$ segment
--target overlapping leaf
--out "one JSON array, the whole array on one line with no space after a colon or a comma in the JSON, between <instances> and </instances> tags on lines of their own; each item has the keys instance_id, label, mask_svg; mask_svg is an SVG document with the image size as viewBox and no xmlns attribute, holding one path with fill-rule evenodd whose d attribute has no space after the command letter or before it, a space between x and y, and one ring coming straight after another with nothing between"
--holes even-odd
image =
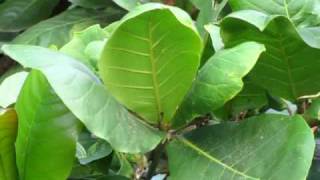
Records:
<instances>
[{"instance_id":1,"label":"overlapping leaf","mask_svg":"<svg viewBox=\"0 0 320 180\"><path fill-rule=\"evenodd\" d=\"M17 44L28 44L37 45L41 46L46 47L53 45L60 47L69 41L70 41L73 32L82 30L94 24L98 23L103 25L110 23L115 20L120 16L118 11L115 11L111 9L107 11L97 11L78 8L76 9L72 9L64 12L59 15L52 18L39 23L29 29L18 36L13 42Z\"/></svg>"},{"instance_id":2,"label":"overlapping leaf","mask_svg":"<svg viewBox=\"0 0 320 180\"><path fill-rule=\"evenodd\" d=\"M222 35L226 46L229 47L248 40L255 41L265 44L267 51L263 53L254 69L250 74L252 81L270 91L271 94L291 100L296 100L298 97L306 95L315 94L320 91L320 83L317 82L320 76L317 72L320 67L320 62L318 57L320 56L320 50L310 47L307 42L303 40L290 20L283 16L269 16L259 12L251 10L246 10L233 13L224 19L221 25L222 27Z\"/></svg>"},{"instance_id":3,"label":"overlapping leaf","mask_svg":"<svg viewBox=\"0 0 320 180\"><path fill-rule=\"evenodd\" d=\"M151 123L156 124L163 120L164 122L169 123L177 108L186 93L190 87L199 65L201 51L202 47L200 38L193 26L193 23L190 17L180 9L159 4L147 4L138 7L126 16L112 35L108 40L102 55L102 58L98 64L101 76L110 91L119 101Z\"/></svg>"},{"instance_id":4,"label":"overlapping leaf","mask_svg":"<svg viewBox=\"0 0 320 180\"><path fill-rule=\"evenodd\" d=\"M41 180L46 179L59 180L67 178L72 168L75 157L77 137L81 126L80 122L69 110L55 93L41 72L37 71L32 71L27 78L18 99L16 106L19 122L18 132L16 144L16 155L19 174L19 179L30 180Z\"/></svg>"},{"instance_id":5,"label":"overlapping leaf","mask_svg":"<svg viewBox=\"0 0 320 180\"><path fill-rule=\"evenodd\" d=\"M71 58L58 52L52 51L44 48L24 45L8 45L3 47L4 52L19 63L26 67L38 69L42 71L55 91L65 104L84 124L95 136L107 140L115 150L122 152L137 153L151 151L162 140L163 134L143 123L138 118L131 114L115 100L92 72L82 64Z\"/></svg>"},{"instance_id":6,"label":"overlapping leaf","mask_svg":"<svg viewBox=\"0 0 320 180\"><path fill-rule=\"evenodd\" d=\"M45 18L49 17L53 9L57 4L60 0L7 0L0 4L0 32L16 32L24 29L36 23Z\"/></svg>"},{"instance_id":7,"label":"overlapping leaf","mask_svg":"<svg viewBox=\"0 0 320 180\"><path fill-rule=\"evenodd\" d=\"M203 180L220 179L248 179L252 180L265 179L282 179L298 180L305 179L311 164L315 146L313 134L303 118L299 116L290 117L281 115L263 115L248 119L240 123L224 123L199 129L189 133L185 137L181 137L171 142L168 147L170 176L169 179L174 180L190 180L199 179Z\"/></svg>"},{"instance_id":8,"label":"overlapping leaf","mask_svg":"<svg viewBox=\"0 0 320 180\"><path fill-rule=\"evenodd\" d=\"M16 139L17 127L17 118L16 113L13 109L9 109L2 112L0 112L0 179L3 180L16 180L18 179L16 166L15 153L15 148L14 144Z\"/></svg>"},{"instance_id":9,"label":"overlapping leaf","mask_svg":"<svg viewBox=\"0 0 320 180\"><path fill-rule=\"evenodd\" d=\"M200 70L191 90L183 102L177 113L173 124L175 127L183 125L199 115L203 115L223 106L228 101L241 91L243 84L242 78L252 69L261 54L265 49L263 45L252 42L248 42L239 45L233 48L219 51L211 58L208 61Z\"/></svg>"}]
</instances>

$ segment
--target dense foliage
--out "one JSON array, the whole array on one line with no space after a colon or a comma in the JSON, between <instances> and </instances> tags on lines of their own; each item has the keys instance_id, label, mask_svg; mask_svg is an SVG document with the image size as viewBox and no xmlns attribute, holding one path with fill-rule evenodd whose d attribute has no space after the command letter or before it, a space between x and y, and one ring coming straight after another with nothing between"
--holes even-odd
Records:
<instances>
[{"instance_id":1,"label":"dense foliage","mask_svg":"<svg viewBox=\"0 0 320 180\"><path fill-rule=\"evenodd\" d=\"M146 179L195 180L236 179L315 180L320 178L319 136L318 127L320 120L320 1L314 0L112 0L1 0L0 8L0 180L107 180Z\"/></svg>"}]
</instances>

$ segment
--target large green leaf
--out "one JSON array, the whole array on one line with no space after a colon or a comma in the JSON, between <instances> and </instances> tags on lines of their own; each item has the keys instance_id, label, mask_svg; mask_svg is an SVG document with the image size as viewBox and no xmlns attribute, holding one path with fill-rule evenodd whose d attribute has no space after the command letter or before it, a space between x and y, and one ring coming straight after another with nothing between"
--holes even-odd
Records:
<instances>
[{"instance_id":1,"label":"large green leaf","mask_svg":"<svg viewBox=\"0 0 320 180\"><path fill-rule=\"evenodd\" d=\"M28 74L27 72L23 71L22 72L18 72L12 75L11 75L5 79L4 80L0 85L0 107L6 108L11 105L15 103L19 94L23 84Z\"/></svg>"},{"instance_id":2,"label":"large green leaf","mask_svg":"<svg viewBox=\"0 0 320 180\"><path fill-rule=\"evenodd\" d=\"M91 25L96 24L104 24L109 23L115 20L119 17L119 12L111 9L107 11L98 11L76 8L64 12L59 15L45 21L39 23L29 29L18 36L12 43L19 44L29 44L42 46L47 47L51 45L55 45L60 47L66 43L71 39L73 32L82 30Z\"/></svg>"},{"instance_id":3,"label":"large green leaf","mask_svg":"<svg viewBox=\"0 0 320 180\"><path fill-rule=\"evenodd\" d=\"M16 108L19 119L18 134L16 144L16 153L18 170L20 179L29 180L41 180L45 179L56 180L66 179L71 171L73 164L77 138L81 124L73 114L67 108L55 93L41 72L37 71L32 71L27 78L16 103Z\"/></svg>"},{"instance_id":4,"label":"large green leaf","mask_svg":"<svg viewBox=\"0 0 320 180\"><path fill-rule=\"evenodd\" d=\"M320 91L320 83L317 82L320 76L317 72L320 67L320 62L318 57L320 56L320 50L310 47L299 35L295 27L290 20L282 16L269 16L259 12L251 10L246 10L233 13L224 19L221 25L222 27L222 36L227 47L249 40L256 41L265 44L267 50L262 55L250 75L252 81L270 91L271 94L285 98L289 100L296 100L298 97L306 95L315 94Z\"/></svg>"},{"instance_id":5,"label":"large green leaf","mask_svg":"<svg viewBox=\"0 0 320 180\"><path fill-rule=\"evenodd\" d=\"M130 113L114 99L93 73L83 65L70 57L54 51L45 48L25 45L7 45L2 48L6 54L26 67L38 69L42 71L55 91L65 104L84 124L95 136L107 140L115 150L122 152L137 153L150 151L157 146L164 136L163 134L142 122L135 116Z\"/></svg>"},{"instance_id":6,"label":"large green leaf","mask_svg":"<svg viewBox=\"0 0 320 180\"><path fill-rule=\"evenodd\" d=\"M60 0L7 0L0 4L0 32L7 32L9 31L14 32L22 30L48 17L53 9Z\"/></svg>"},{"instance_id":7,"label":"large green leaf","mask_svg":"<svg viewBox=\"0 0 320 180\"><path fill-rule=\"evenodd\" d=\"M233 48L219 51L212 57L207 62L200 70L197 78L193 84L192 88L186 97L178 111L175 118L174 125L175 127L183 125L199 115L208 113L223 106L226 102L230 100L241 91L243 84L242 78L252 69L260 55L265 49L263 45L253 42L248 42L239 45Z\"/></svg>"},{"instance_id":8,"label":"large green leaf","mask_svg":"<svg viewBox=\"0 0 320 180\"><path fill-rule=\"evenodd\" d=\"M102 59L98 63L101 76L111 93L122 103L141 116L147 121L154 124L159 123L162 119L166 124L170 121L182 99L190 87L199 65L200 57L202 46L200 38L192 24L193 23L190 17L180 9L159 4L147 4L138 7L126 16L108 40L102 55Z\"/></svg>"},{"instance_id":9,"label":"large green leaf","mask_svg":"<svg viewBox=\"0 0 320 180\"><path fill-rule=\"evenodd\" d=\"M17 120L16 113L13 109L9 109L2 112L0 114L0 179L3 180L17 180L17 173L15 157L15 149L14 144L16 139L17 127Z\"/></svg>"},{"instance_id":10,"label":"large green leaf","mask_svg":"<svg viewBox=\"0 0 320 180\"><path fill-rule=\"evenodd\" d=\"M284 180L284 179L297 180L305 179L311 164L315 146L313 134L303 118L299 116L292 117L280 115L264 115L248 119L240 123L229 122L207 127L193 131L185 136L172 141L169 145L167 149L169 156L169 160L170 180L189 180L200 179L204 180L221 179L261 179Z\"/></svg>"}]
</instances>

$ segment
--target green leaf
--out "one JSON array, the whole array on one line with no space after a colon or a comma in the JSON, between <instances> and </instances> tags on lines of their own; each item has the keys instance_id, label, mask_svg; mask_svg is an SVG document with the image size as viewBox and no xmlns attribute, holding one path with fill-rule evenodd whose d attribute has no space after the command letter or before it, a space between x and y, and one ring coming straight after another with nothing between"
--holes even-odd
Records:
<instances>
[{"instance_id":1,"label":"green leaf","mask_svg":"<svg viewBox=\"0 0 320 180\"><path fill-rule=\"evenodd\" d=\"M11 75L5 79L4 80L0 85L0 107L6 108L15 103L19 94L23 84L28 74L28 72L22 71L23 72L18 72L12 75Z\"/></svg>"},{"instance_id":2,"label":"green leaf","mask_svg":"<svg viewBox=\"0 0 320 180\"><path fill-rule=\"evenodd\" d=\"M263 107L264 106L268 105L268 100L266 90L248 80L244 82L244 86L242 90L235 98L231 100L230 104L232 113L234 114L238 114L241 112L253 109L258 109Z\"/></svg>"},{"instance_id":3,"label":"green leaf","mask_svg":"<svg viewBox=\"0 0 320 180\"><path fill-rule=\"evenodd\" d=\"M95 9L104 8L112 5L111 1L109 0L69 0L72 4L78 6L86 8L90 8Z\"/></svg>"},{"instance_id":4,"label":"green leaf","mask_svg":"<svg viewBox=\"0 0 320 180\"><path fill-rule=\"evenodd\" d=\"M79 60L85 64L89 67L97 68L96 67L96 61L88 56L86 53L86 49L91 42L96 41L103 41L107 36L106 32L99 26L101 25L94 25L82 31L74 33L72 40L65 45L60 49L61 52L73 57L78 60ZM99 59L102 52L102 50L100 47L100 51L101 52L97 52L97 55ZM94 46L98 51L99 49L97 46ZM102 48L104 45L103 43Z\"/></svg>"},{"instance_id":5,"label":"green leaf","mask_svg":"<svg viewBox=\"0 0 320 180\"><path fill-rule=\"evenodd\" d=\"M15 149L14 144L16 139L17 127L17 118L16 113L13 109L9 109L2 112L0 114L0 179L3 180L17 180L17 173L15 155Z\"/></svg>"},{"instance_id":6,"label":"green leaf","mask_svg":"<svg viewBox=\"0 0 320 180\"><path fill-rule=\"evenodd\" d=\"M123 104L130 109L137 113L150 123L155 124L162 122L169 123L177 108L186 93L190 87L195 75L200 62L200 57L202 46L200 37L193 26L191 18L183 11L177 8L158 4L151 3L143 5L132 11L126 16L108 40L103 52L102 57L98 63L101 76L111 93Z\"/></svg>"},{"instance_id":7,"label":"green leaf","mask_svg":"<svg viewBox=\"0 0 320 180\"><path fill-rule=\"evenodd\" d=\"M247 10L249 9L256 10L269 15L280 15L285 16L297 24L306 19L307 15L309 15L313 12L313 8L315 4L315 0L294 0L294 2L289 0L236 0L229 0L229 2L231 6L234 11L243 10Z\"/></svg>"},{"instance_id":8,"label":"green leaf","mask_svg":"<svg viewBox=\"0 0 320 180\"><path fill-rule=\"evenodd\" d=\"M164 134L147 125L135 116L130 113L112 97L105 87L91 71L83 65L70 57L55 51L40 47L21 45L7 45L3 47L3 51L13 59L17 61L21 64L26 67L38 69L42 71L55 91L65 104L73 113L94 135L109 142L114 149L120 152L133 153L142 153L147 152L155 148L160 141L164 138Z\"/></svg>"},{"instance_id":9,"label":"green leaf","mask_svg":"<svg viewBox=\"0 0 320 180\"><path fill-rule=\"evenodd\" d=\"M197 18L196 24L198 29L202 36L203 35L204 35L206 31L205 30L205 25L210 24L208 23L213 23L218 21L219 16L223 9L226 5L228 1L229 0L223 0L219 2L218 1L210 0L191 0L192 3L200 10L199 14Z\"/></svg>"},{"instance_id":10,"label":"green leaf","mask_svg":"<svg viewBox=\"0 0 320 180\"><path fill-rule=\"evenodd\" d=\"M60 0L7 0L0 4L0 32L16 32L25 29L34 24L50 16L53 9L57 4Z\"/></svg>"},{"instance_id":11,"label":"green leaf","mask_svg":"<svg viewBox=\"0 0 320 180\"><path fill-rule=\"evenodd\" d=\"M46 47L53 45L60 47L70 41L72 36L73 32L80 31L94 24L104 24L109 23L117 19L121 15L117 11L110 9L106 11L87 10L87 9L76 8L64 12L59 15L47 20L43 21L32 27L18 36L12 43L19 44L28 44L37 45L41 46Z\"/></svg>"},{"instance_id":12,"label":"green leaf","mask_svg":"<svg viewBox=\"0 0 320 180\"><path fill-rule=\"evenodd\" d=\"M77 145L76 157L77 157L80 163L80 164L85 165L97 160L101 159L111 154L112 153L112 149L110 145L106 142L103 140L95 138L93 138L91 134L87 132L82 132L80 135Z\"/></svg>"},{"instance_id":13,"label":"green leaf","mask_svg":"<svg viewBox=\"0 0 320 180\"><path fill-rule=\"evenodd\" d=\"M209 113L223 106L228 101L237 95L241 90L243 86L242 78L254 67L260 55L265 49L263 45L253 42L247 42L230 49L227 49L216 52L199 71L198 76L193 85L190 91L184 100L176 115L174 122L174 127L176 127L184 125L198 115Z\"/></svg>"},{"instance_id":14,"label":"green leaf","mask_svg":"<svg viewBox=\"0 0 320 180\"><path fill-rule=\"evenodd\" d=\"M140 0L113 0L113 2L114 2L120 6L121 7L127 10L131 10L135 8L136 6L140 5Z\"/></svg>"},{"instance_id":15,"label":"green leaf","mask_svg":"<svg viewBox=\"0 0 320 180\"><path fill-rule=\"evenodd\" d=\"M210 34L211 39L213 47L215 51L216 52L224 48L223 40L222 39L220 35L220 27L217 26L212 24L209 24L205 26L206 31Z\"/></svg>"},{"instance_id":16,"label":"green leaf","mask_svg":"<svg viewBox=\"0 0 320 180\"><path fill-rule=\"evenodd\" d=\"M222 36L227 47L249 40L259 42L266 45L266 52L262 54L257 64L249 76L256 84L268 90L272 95L282 97L291 100L295 100L301 96L310 95L318 93L320 89L320 83L317 83L320 76L317 72L320 67L320 61L317 60L320 55L320 50L310 47L299 35L294 25L286 17L280 16L269 16L253 10L246 10L233 13L224 19L221 24ZM302 61L302 59L307 59L307 61Z\"/></svg>"},{"instance_id":17,"label":"green leaf","mask_svg":"<svg viewBox=\"0 0 320 180\"><path fill-rule=\"evenodd\" d=\"M305 179L311 164L315 146L313 134L303 118L296 116L292 117L280 115L264 115L248 119L240 123L229 122L203 128L194 131L189 133L185 136L172 141L168 147L170 178L172 180L188 180L201 179L205 180L214 179L282 179L298 180Z\"/></svg>"},{"instance_id":18,"label":"green leaf","mask_svg":"<svg viewBox=\"0 0 320 180\"><path fill-rule=\"evenodd\" d=\"M318 98L319 99L314 99L311 104L306 111L303 116L307 119L314 120L320 120L320 99Z\"/></svg>"},{"instance_id":19,"label":"green leaf","mask_svg":"<svg viewBox=\"0 0 320 180\"><path fill-rule=\"evenodd\" d=\"M46 179L59 180L67 178L73 166L77 138L81 125L77 119L69 110L55 93L41 72L37 71L32 71L27 78L16 103L16 108L19 119L18 134L16 144L16 155L19 174L19 179L41 180Z\"/></svg>"}]
</instances>

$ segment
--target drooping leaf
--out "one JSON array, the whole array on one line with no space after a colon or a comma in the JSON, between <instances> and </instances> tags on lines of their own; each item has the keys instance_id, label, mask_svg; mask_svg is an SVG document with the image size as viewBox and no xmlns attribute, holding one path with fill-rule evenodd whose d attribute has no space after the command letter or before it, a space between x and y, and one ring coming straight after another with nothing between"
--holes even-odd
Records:
<instances>
[{"instance_id":1,"label":"drooping leaf","mask_svg":"<svg viewBox=\"0 0 320 180\"><path fill-rule=\"evenodd\" d=\"M209 24L205 26L206 31L210 34L212 44L215 51L216 52L222 49L223 49L224 45L222 39L220 35L220 27L217 26L212 24Z\"/></svg>"},{"instance_id":2,"label":"drooping leaf","mask_svg":"<svg viewBox=\"0 0 320 180\"><path fill-rule=\"evenodd\" d=\"M167 149L169 156L169 160L170 180L178 180L182 179L187 180L201 179L205 180L218 179L277 179L281 180L285 179L296 180L306 179L311 163L315 146L313 134L303 118L296 116L292 117L280 115L263 115L248 119L240 123L229 122L207 127L188 133L185 137L181 137L171 142Z\"/></svg>"},{"instance_id":3,"label":"drooping leaf","mask_svg":"<svg viewBox=\"0 0 320 180\"><path fill-rule=\"evenodd\" d=\"M95 9L104 8L112 5L112 2L109 0L69 0L72 4L78 6L86 8L90 8Z\"/></svg>"},{"instance_id":4,"label":"drooping leaf","mask_svg":"<svg viewBox=\"0 0 320 180\"><path fill-rule=\"evenodd\" d=\"M138 7L125 16L121 23L108 40L102 55L102 59L98 63L101 76L111 93L123 104L144 118L148 122L155 124L162 122L169 123L177 108L186 93L190 87L199 65L200 57L202 46L200 38L192 24L191 18L184 12L180 9L159 4L147 4Z\"/></svg>"},{"instance_id":5,"label":"drooping leaf","mask_svg":"<svg viewBox=\"0 0 320 180\"><path fill-rule=\"evenodd\" d=\"M254 69L249 75L253 82L269 91L273 95L282 97L289 100L295 100L301 96L310 95L318 93L320 89L320 83L317 82L320 76L317 72L320 67L320 62L318 58L320 55L320 50L310 47L300 36L295 27L290 20L282 16L269 16L259 12L251 10L246 10L233 13L224 19L221 25L223 38L226 46L229 47L242 42L250 40L259 42L265 44L267 51L263 53Z\"/></svg>"},{"instance_id":6,"label":"drooping leaf","mask_svg":"<svg viewBox=\"0 0 320 180\"><path fill-rule=\"evenodd\" d=\"M11 105L15 103L19 94L23 84L28 74L27 72L23 71L22 72L18 72L6 78L0 85L0 107L6 108Z\"/></svg>"},{"instance_id":7,"label":"drooping leaf","mask_svg":"<svg viewBox=\"0 0 320 180\"><path fill-rule=\"evenodd\" d=\"M16 153L18 170L20 179L31 180L41 180L46 179L59 180L67 178L72 168L73 164L77 138L81 125L77 119L63 103L50 86L45 77L40 71L32 71L27 78L16 103L16 108L19 119L18 134L16 144Z\"/></svg>"},{"instance_id":8,"label":"drooping leaf","mask_svg":"<svg viewBox=\"0 0 320 180\"><path fill-rule=\"evenodd\" d=\"M48 17L51 13L53 9L60 0L7 0L0 4L0 32L16 32L25 29L30 26Z\"/></svg>"},{"instance_id":9,"label":"drooping leaf","mask_svg":"<svg viewBox=\"0 0 320 180\"><path fill-rule=\"evenodd\" d=\"M14 144L16 139L17 127L17 118L16 113L13 109L9 109L2 112L0 112L0 179L3 180L17 180L17 173L15 155L15 149Z\"/></svg>"},{"instance_id":10,"label":"drooping leaf","mask_svg":"<svg viewBox=\"0 0 320 180\"><path fill-rule=\"evenodd\" d=\"M41 46L46 47L53 45L60 47L66 43L69 42L72 36L73 32L80 31L94 24L107 24L119 18L120 15L119 12L111 9L103 11L99 11L76 8L64 12L59 15L52 18L39 23L29 29L18 36L12 43L19 44L29 44Z\"/></svg>"},{"instance_id":11,"label":"drooping leaf","mask_svg":"<svg viewBox=\"0 0 320 180\"><path fill-rule=\"evenodd\" d=\"M95 60L90 58L86 53L86 49L89 44L94 41L102 41L107 38L106 37L107 35L99 25L94 25L82 31L74 33L72 40L65 45L60 49L60 51L78 60L79 60L85 64L89 67L91 67L96 68L96 64ZM100 48L101 52L96 52L101 55L102 50ZM98 54L99 58L101 57ZM95 48L97 48L96 45Z\"/></svg>"},{"instance_id":12,"label":"drooping leaf","mask_svg":"<svg viewBox=\"0 0 320 180\"><path fill-rule=\"evenodd\" d=\"M39 47L23 45L7 45L3 47L3 51L13 59L17 61L21 64L26 67L38 69L42 71L55 91L65 104L73 113L94 135L109 142L114 149L120 152L133 153L143 153L152 150L164 138L164 134L147 125L135 116L130 113L112 97L105 87L91 71L83 65L70 57L48 49Z\"/></svg>"},{"instance_id":13,"label":"drooping leaf","mask_svg":"<svg viewBox=\"0 0 320 180\"><path fill-rule=\"evenodd\" d=\"M233 48L219 51L207 61L207 63L201 68L195 81L191 89L177 112L174 122L174 127L184 125L198 115L203 115L219 108L223 106L226 102L230 100L241 91L243 84L242 78L253 68L260 55L265 49L263 45L253 42L248 42L239 45Z\"/></svg>"}]
</instances>

